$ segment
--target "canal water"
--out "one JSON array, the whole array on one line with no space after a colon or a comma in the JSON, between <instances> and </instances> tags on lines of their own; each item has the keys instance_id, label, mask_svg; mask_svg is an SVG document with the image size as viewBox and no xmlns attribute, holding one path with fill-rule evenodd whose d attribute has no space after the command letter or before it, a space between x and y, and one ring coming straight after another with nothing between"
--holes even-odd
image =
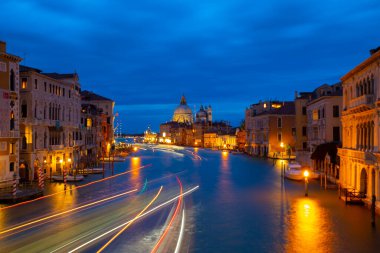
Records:
<instances>
[{"instance_id":1,"label":"canal water","mask_svg":"<svg viewBox=\"0 0 380 253\"><path fill-rule=\"evenodd\" d=\"M323 190L316 181L309 183L309 197L304 197L304 183L290 181L281 179L280 160L274 167L271 161L257 159L241 154L234 154L226 152L187 148L176 150L140 150L127 159L132 168L145 164L152 164L151 168L141 170L137 175L131 175L131 180L141 184L147 179L149 180L171 174L177 174L186 185L200 185L199 190L185 199L189 216L186 223L186 232L188 236L188 252L350 252L379 252L380 246L380 217L377 217L377 230L371 227L369 210L359 206L346 206L344 202L338 199L337 190ZM125 164L116 164L116 171L125 169Z\"/></svg>"},{"instance_id":2,"label":"canal water","mask_svg":"<svg viewBox=\"0 0 380 253\"><path fill-rule=\"evenodd\" d=\"M347 206L338 197L337 190L323 190L316 181L309 183L309 197L304 196L304 182L289 181L281 179L280 161L274 166L272 162L239 154L217 151L169 146L141 146L139 150L128 157L125 162L115 164L114 174L123 175L76 190L69 186L67 192L53 197L12 208L0 212L0 230L37 218L56 213L97 200L136 188L143 193L133 194L129 197L121 198L70 214L6 237L0 237L0 252L35 252L65 252L86 241L94 236L90 233L102 233L125 221L140 211L162 185L164 187L163 200L180 193L176 175L186 189L199 185L199 189L184 198L184 206L186 211L185 234L181 252L225 252L229 253L250 252L380 252L380 217L377 217L377 230L371 227L371 219L369 210L359 206ZM113 242L107 252L150 252L167 223L168 218L173 210L173 204L146 218L133 224L130 229ZM105 238L92 244L79 252L95 252L110 238ZM61 191L63 187L63 183L47 183L47 193ZM81 185L102 178L102 175L89 175ZM111 169L106 164L106 176L111 176ZM178 236L174 236L171 240L176 244Z\"/></svg>"}]
</instances>

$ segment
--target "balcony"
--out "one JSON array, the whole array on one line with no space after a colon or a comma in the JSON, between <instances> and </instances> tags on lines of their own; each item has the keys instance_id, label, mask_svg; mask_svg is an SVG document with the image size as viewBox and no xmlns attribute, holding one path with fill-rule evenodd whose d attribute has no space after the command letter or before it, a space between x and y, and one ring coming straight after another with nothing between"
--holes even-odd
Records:
<instances>
[{"instance_id":1,"label":"balcony","mask_svg":"<svg viewBox=\"0 0 380 253\"><path fill-rule=\"evenodd\" d=\"M367 94L353 99L349 101L349 105L348 109L353 112L357 112L367 110L374 108L375 98L374 100L374 95L370 94Z\"/></svg>"},{"instance_id":2,"label":"balcony","mask_svg":"<svg viewBox=\"0 0 380 253\"><path fill-rule=\"evenodd\" d=\"M9 130L11 131L0 131L0 137L5 138L19 138L20 136L19 131Z\"/></svg>"},{"instance_id":3,"label":"balcony","mask_svg":"<svg viewBox=\"0 0 380 253\"><path fill-rule=\"evenodd\" d=\"M64 149L64 145L62 144L58 145L51 145L49 146L49 150L63 150Z\"/></svg>"}]
</instances>

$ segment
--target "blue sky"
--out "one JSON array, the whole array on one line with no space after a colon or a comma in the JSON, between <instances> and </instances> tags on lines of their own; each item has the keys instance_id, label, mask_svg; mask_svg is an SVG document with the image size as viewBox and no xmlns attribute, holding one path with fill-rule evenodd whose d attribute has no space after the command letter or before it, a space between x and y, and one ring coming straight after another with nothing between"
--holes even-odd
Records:
<instances>
[{"instance_id":1,"label":"blue sky","mask_svg":"<svg viewBox=\"0 0 380 253\"><path fill-rule=\"evenodd\" d=\"M369 49L380 46L380 1L294 0L269 0L265 1L247 0L155 0L124 1L92 0L39 1L5 0L0 2L2 24L0 30L0 39L7 42L8 51L25 58L23 64L41 69L47 72L78 72L82 88L114 99L125 132L141 132L149 125L156 131L160 123L169 120L183 93L192 108L201 104L212 105L215 118L227 120L236 125L244 118L244 109L252 103L266 99L291 100L294 96L294 91L308 91L323 83L334 83L349 70L369 56Z\"/></svg>"}]
</instances>

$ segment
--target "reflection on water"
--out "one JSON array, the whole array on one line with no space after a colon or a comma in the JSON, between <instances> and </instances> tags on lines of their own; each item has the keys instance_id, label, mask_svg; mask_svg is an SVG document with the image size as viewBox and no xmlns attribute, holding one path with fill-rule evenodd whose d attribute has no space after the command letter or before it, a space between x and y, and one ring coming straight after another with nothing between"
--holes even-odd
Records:
<instances>
[{"instance_id":1,"label":"reflection on water","mask_svg":"<svg viewBox=\"0 0 380 253\"><path fill-rule=\"evenodd\" d=\"M329 252L333 251L332 246L332 240L333 240L331 223L326 210L321 207L317 201L309 198L296 199L287 218L286 243L285 248L287 252Z\"/></svg>"},{"instance_id":2,"label":"reflection on water","mask_svg":"<svg viewBox=\"0 0 380 253\"><path fill-rule=\"evenodd\" d=\"M141 183L140 173L141 163L141 158L139 157L133 157L130 159L131 177L131 181L132 185L137 185Z\"/></svg>"}]
</instances>

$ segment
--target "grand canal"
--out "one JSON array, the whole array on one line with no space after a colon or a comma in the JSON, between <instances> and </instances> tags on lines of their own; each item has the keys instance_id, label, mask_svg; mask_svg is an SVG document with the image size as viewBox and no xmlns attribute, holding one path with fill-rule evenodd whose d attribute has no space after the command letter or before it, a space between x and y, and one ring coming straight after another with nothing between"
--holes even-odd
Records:
<instances>
[{"instance_id":1,"label":"grand canal","mask_svg":"<svg viewBox=\"0 0 380 253\"><path fill-rule=\"evenodd\" d=\"M84 187L77 188L73 185L67 191L39 200L13 207L0 209L0 252L95 252L105 245L104 252L323 252L376 252L380 247L380 232L370 226L370 213L367 209L357 206L347 206L338 199L336 190L322 190L317 182L310 182L309 197L304 197L304 184L299 182L285 181L281 178L279 162L274 167L272 162L253 158L241 154L189 148L140 146L141 148L124 162L115 164L115 177L102 181L102 175L89 175L83 183ZM64 185L52 182L47 193L61 191ZM108 168L106 176L110 176L111 172ZM379 217L376 226L380 229Z\"/></svg>"}]
</instances>

